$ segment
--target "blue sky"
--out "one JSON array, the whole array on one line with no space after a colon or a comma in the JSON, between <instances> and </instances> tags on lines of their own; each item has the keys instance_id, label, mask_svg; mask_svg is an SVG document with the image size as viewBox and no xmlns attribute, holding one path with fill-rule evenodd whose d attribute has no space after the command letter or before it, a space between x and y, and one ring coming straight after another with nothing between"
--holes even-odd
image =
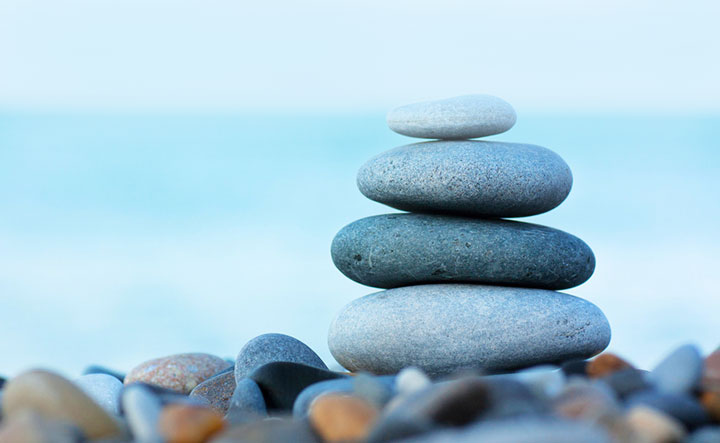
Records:
<instances>
[{"instance_id":1,"label":"blue sky","mask_svg":"<svg viewBox=\"0 0 720 443\"><path fill-rule=\"evenodd\" d=\"M378 109L423 98L448 96L476 91L502 96L521 109L615 110L677 112L704 112L718 110L720 101L717 18L720 14L720 3L712 0L636 0L575 1L571 0L445 1L276 1L258 2L219 0L122 0L5 0L0 3L0 108L215 110L220 109L280 110L339 109Z\"/></svg>"}]
</instances>

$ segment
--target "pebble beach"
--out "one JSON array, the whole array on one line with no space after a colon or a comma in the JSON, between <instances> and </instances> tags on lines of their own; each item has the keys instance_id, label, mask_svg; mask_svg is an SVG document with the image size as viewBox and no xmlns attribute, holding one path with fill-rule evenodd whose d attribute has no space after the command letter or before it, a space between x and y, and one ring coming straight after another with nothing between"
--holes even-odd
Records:
<instances>
[{"instance_id":1,"label":"pebble beach","mask_svg":"<svg viewBox=\"0 0 720 443\"><path fill-rule=\"evenodd\" d=\"M605 352L611 338L611 322L594 303L566 292L591 278L597 262L591 247L574 234L524 221L520 218L546 213L561 205L571 191L574 177L568 164L552 150L534 144L482 140L511 129L518 119L512 106L497 96L470 95L403 106L388 113L388 127L399 134L426 140L383 151L360 167L356 182L363 196L398 211L360 219L340 229L331 245L330 258L340 272L354 282L380 290L348 303L329 323L328 348L342 370L327 363L302 341L284 334L267 333L248 340L230 360L206 353L186 353L159 357L119 371L96 364L71 378L47 369L31 369L2 382L0 442L390 442L490 441L494 442L720 442L720 349L706 355L692 343L673 349L653 368L636 368L632 356Z\"/></svg>"}]
</instances>

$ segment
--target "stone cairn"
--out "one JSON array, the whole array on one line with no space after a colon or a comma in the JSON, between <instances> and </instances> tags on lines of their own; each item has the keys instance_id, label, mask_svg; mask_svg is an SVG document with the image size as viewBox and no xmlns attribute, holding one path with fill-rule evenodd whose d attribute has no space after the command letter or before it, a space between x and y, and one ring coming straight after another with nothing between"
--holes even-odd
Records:
<instances>
[{"instance_id":1,"label":"stone cairn","mask_svg":"<svg viewBox=\"0 0 720 443\"><path fill-rule=\"evenodd\" d=\"M590 357L605 349L610 339L610 327L603 313L590 302L558 291L584 283L594 271L595 259L592 251L581 239L557 229L505 219L546 213L564 201L572 187L572 174L567 164L555 153L538 145L469 140L506 132L517 120L513 108L501 99L486 95L469 95L444 100L407 105L391 111L386 120L393 131L408 136L436 140L398 147L376 156L361 167L356 180L360 190L367 198L410 213L393 213L360 219L343 228L332 242L332 258L337 268L350 279L365 285L387 289L353 301L338 314L329 330L329 347L336 360L348 370L390 375L412 365L436 377L465 369L480 370L491 373Z\"/></svg>"}]
</instances>

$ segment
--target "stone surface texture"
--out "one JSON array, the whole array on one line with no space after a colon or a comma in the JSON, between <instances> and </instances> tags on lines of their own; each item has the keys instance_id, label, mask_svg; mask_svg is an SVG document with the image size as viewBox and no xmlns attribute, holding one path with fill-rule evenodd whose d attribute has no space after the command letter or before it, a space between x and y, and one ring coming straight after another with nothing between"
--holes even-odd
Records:
<instances>
[{"instance_id":1,"label":"stone surface texture","mask_svg":"<svg viewBox=\"0 0 720 443\"><path fill-rule=\"evenodd\" d=\"M334 238L331 249L332 258L337 268L350 279L369 286L388 288L427 283L479 283L554 289L567 289L583 283L593 274L596 260L591 249L580 239L562 231L534 224L504 220L492 220L425 214L387 214L360 219L343 228Z\"/></svg>"},{"instance_id":2,"label":"stone surface texture","mask_svg":"<svg viewBox=\"0 0 720 443\"><path fill-rule=\"evenodd\" d=\"M235 377L238 382L259 367L271 362L290 362L303 364L327 370L328 368L319 356L310 348L299 340L287 335L275 333L271 333L258 336L248 342L240 351L237 357L235 367Z\"/></svg>"},{"instance_id":3,"label":"stone surface texture","mask_svg":"<svg viewBox=\"0 0 720 443\"><path fill-rule=\"evenodd\" d=\"M131 370L124 380L125 385L135 382L143 382L169 389L188 395L197 385L221 371L232 365L218 356L202 353L185 353L151 360L143 363Z\"/></svg>"},{"instance_id":4,"label":"stone surface texture","mask_svg":"<svg viewBox=\"0 0 720 443\"><path fill-rule=\"evenodd\" d=\"M416 366L432 376L448 374L463 368L483 369L491 372L509 370L545 363L592 357L604 349L610 341L610 327L603 313L591 303L573 296L546 290L477 285L442 284L403 287L372 294L356 300L347 305L332 322L329 333L329 349L338 362L351 371L366 371L379 374L393 374L408 366Z\"/></svg>"},{"instance_id":5,"label":"stone surface texture","mask_svg":"<svg viewBox=\"0 0 720 443\"><path fill-rule=\"evenodd\" d=\"M449 213L489 217L519 217L540 214L555 208L566 198L571 189L573 180L570 168L559 156L550 150L536 145L514 143L475 141L419 143L398 147L385 152L371 159L360 168L357 178L358 189L368 198L397 209L415 212Z\"/></svg>"},{"instance_id":6,"label":"stone surface texture","mask_svg":"<svg viewBox=\"0 0 720 443\"><path fill-rule=\"evenodd\" d=\"M221 373L206 380L195 387L190 394L190 398L199 398L204 400L210 406L220 413L225 414L228 408L230 400L236 387L236 383L233 369L228 371Z\"/></svg>"},{"instance_id":7,"label":"stone surface texture","mask_svg":"<svg viewBox=\"0 0 720 443\"><path fill-rule=\"evenodd\" d=\"M412 137L434 139L447 139L451 140L476 138L498 134L508 130L516 123L516 114L511 105L498 97L482 94L475 94L417 103L401 106L390 111L387 116L387 122L390 129L400 134Z\"/></svg>"},{"instance_id":8,"label":"stone surface texture","mask_svg":"<svg viewBox=\"0 0 720 443\"><path fill-rule=\"evenodd\" d=\"M82 375L74 381L76 385L100 406L108 412L116 416L120 415L120 397L123 386L122 382L112 375L99 373Z\"/></svg>"}]
</instances>

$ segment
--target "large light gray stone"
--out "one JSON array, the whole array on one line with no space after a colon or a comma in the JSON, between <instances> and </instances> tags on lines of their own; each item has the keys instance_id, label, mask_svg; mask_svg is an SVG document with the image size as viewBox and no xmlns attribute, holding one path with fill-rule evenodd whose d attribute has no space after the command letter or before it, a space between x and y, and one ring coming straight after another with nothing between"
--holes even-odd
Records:
<instances>
[{"instance_id":1,"label":"large light gray stone","mask_svg":"<svg viewBox=\"0 0 720 443\"><path fill-rule=\"evenodd\" d=\"M357 183L360 190L366 197L389 206L406 211L451 213L490 217L518 217L538 214L551 210L563 202L572 188L572 175L569 167L557 154L543 147L527 144L480 141L439 141L406 145L384 152L365 163L358 172Z\"/></svg>"},{"instance_id":2,"label":"large light gray stone","mask_svg":"<svg viewBox=\"0 0 720 443\"><path fill-rule=\"evenodd\" d=\"M427 214L387 214L360 219L345 227L336 235L331 248L332 258L338 269L348 277L362 284L383 288L391 288L415 284L452 282L483 283L552 289L565 289L576 286L586 281L594 271L595 259L591 249L580 239L562 231L538 225L504 220L491 220Z\"/></svg>"},{"instance_id":3,"label":"large light gray stone","mask_svg":"<svg viewBox=\"0 0 720 443\"><path fill-rule=\"evenodd\" d=\"M446 99L411 104L399 107L389 112L387 116L387 123L392 130L398 133L413 137L433 139L447 139L451 140L468 139L498 134L508 130L516 123L516 113L510 104L499 98L489 95L477 94L460 96Z\"/></svg>"},{"instance_id":4,"label":"large light gray stone","mask_svg":"<svg viewBox=\"0 0 720 443\"><path fill-rule=\"evenodd\" d=\"M397 288L369 295L353 301L340 312L331 324L328 341L331 353L340 364L352 371L366 371L378 374L393 374L405 367L416 366L434 376L449 374L462 369L478 369L490 372L498 372L536 365L591 357L604 349L610 341L610 327L603 313L592 303L570 295L546 290L463 284L437 284Z\"/></svg>"}]
</instances>

